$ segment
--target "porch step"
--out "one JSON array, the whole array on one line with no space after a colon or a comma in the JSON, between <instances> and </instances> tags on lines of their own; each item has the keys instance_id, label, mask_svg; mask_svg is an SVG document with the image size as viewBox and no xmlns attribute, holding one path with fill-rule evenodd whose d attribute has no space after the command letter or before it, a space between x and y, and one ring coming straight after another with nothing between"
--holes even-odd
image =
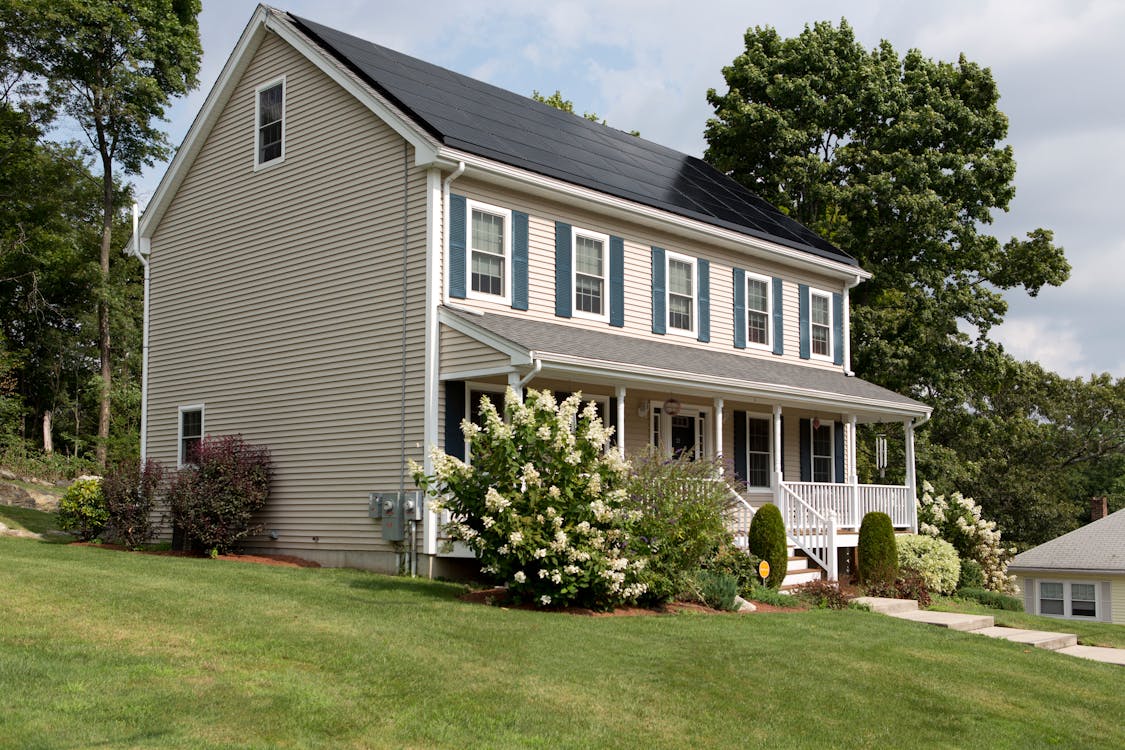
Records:
<instances>
[{"instance_id":1,"label":"porch step","mask_svg":"<svg viewBox=\"0 0 1125 750\"><path fill-rule=\"evenodd\" d=\"M801 568L797 569L789 569L780 589L785 590L794 588L808 582L821 580L823 576L823 572L818 568Z\"/></svg>"}]
</instances>

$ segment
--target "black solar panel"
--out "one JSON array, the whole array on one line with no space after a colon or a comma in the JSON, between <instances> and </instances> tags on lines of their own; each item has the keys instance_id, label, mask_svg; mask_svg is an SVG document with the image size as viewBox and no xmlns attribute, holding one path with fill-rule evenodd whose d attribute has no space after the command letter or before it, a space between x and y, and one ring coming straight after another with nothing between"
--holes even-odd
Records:
<instances>
[{"instance_id":1,"label":"black solar panel","mask_svg":"<svg viewBox=\"0 0 1125 750\"><path fill-rule=\"evenodd\" d=\"M447 146L652 207L852 265L858 265L854 259L703 161L646 140L556 109L511 92L307 20L290 16L308 37L396 104L404 113Z\"/></svg>"}]
</instances>

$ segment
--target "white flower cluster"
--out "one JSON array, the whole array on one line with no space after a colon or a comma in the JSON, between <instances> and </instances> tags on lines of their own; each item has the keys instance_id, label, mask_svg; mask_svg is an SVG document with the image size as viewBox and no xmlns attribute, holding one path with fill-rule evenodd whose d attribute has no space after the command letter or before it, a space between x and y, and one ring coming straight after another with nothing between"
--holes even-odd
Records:
<instances>
[{"instance_id":1,"label":"white flower cluster","mask_svg":"<svg viewBox=\"0 0 1125 750\"><path fill-rule=\"evenodd\" d=\"M919 511L919 527L920 533L945 539L959 548L971 550L970 557L980 565L984 574L986 588L1000 592L1017 593L1014 578L1007 573L1008 559L1013 551L1004 548L1001 541L1001 533L995 522L984 519L979 505L971 498L967 498L959 493L953 493L948 500L943 496L933 496L934 488L927 482L923 482Z\"/></svg>"}]
</instances>

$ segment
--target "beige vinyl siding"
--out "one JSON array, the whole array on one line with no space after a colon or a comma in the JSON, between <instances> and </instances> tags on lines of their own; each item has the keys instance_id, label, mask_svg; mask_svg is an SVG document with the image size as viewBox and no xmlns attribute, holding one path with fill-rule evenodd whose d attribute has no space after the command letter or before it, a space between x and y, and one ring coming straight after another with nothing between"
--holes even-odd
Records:
<instances>
[{"instance_id":1,"label":"beige vinyl siding","mask_svg":"<svg viewBox=\"0 0 1125 750\"><path fill-rule=\"evenodd\" d=\"M276 548L331 552L387 550L367 514L367 492L397 489L403 479L400 460L403 443L408 458L422 458L426 199L424 172L413 167L413 153L399 136L276 36L266 34L152 238L151 329L148 454L170 467L176 463L177 405L205 403L205 431L212 435L235 433L271 449L275 471L272 496L261 521L280 535ZM254 87L285 75L285 162L254 171ZM407 237L405 370L403 357L404 199ZM401 434L405 377L405 435Z\"/></svg>"},{"instance_id":2,"label":"beige vinyl siding","mask_svg":"<svg viewBox=\"0 0 1125 750\"><path fill-rule=\"evenodd\" d=\"M1116 624L1125 625L1125 574L1119 574L1112 577L1111 582L1111 621Z\"/></svg>"},{"instance_id":3,"label":"beige vinyl siding","mask_svg":"<svg viewBox=\"0 0 1125 750\"><path fill-rule=\"evenodd\" d=\"M1038 571L1025 573L1015 573L1016 584L1020 588L1026 611L1037 614L1039 605L1038 583L1042 581L1092 583L1097 584L1097 595L1099 599L1099 620L1125 625L1125 573L1077 573L1066 571L1055 573ZM1109 610L1104 609L1105 605L1104 595L1109 588ZM1073 618L1084 620L1088 618Z\"/></svg>"},{"instance_id":4,"label":"beige vinyl siding","mask_svg":"<svg viewBox=\"0 0 1125 750\"><path fill-rule=\"evenodd\" d=\"M782 279L784 323L783 327L784 359L814 367L835 368L831 362L801 360L799 356L799 316L798 283L831 292L842 292L841 285L827 277L780 263L754 258L723 249L685 242L676 236L537 197L520 194L473 180L471 171L452 184L452 191L473 199L529 213L529 310L525 314L538 319L562 324L598 328L645 338L730 352L744 352L747 356L776 357L772 353L753 349L734 349L733 292L732 268L737 267L751 272ZM555 315L555 221L560 220L578 228L623 237L625 253L624 285L625 307L625 326L620 330L605 323L582 318L560 318ZM691 336L652 334L651 249L654 245L675 253L710 260L710 342L704 345ZM478 300L457 300L459 305L497 312L511 312L507 306Z\"/></svg>"},{"instance_id":5,"label":"beige vinyl siding","mask_svg":"<svg viewBox=\"0 0 1125 750\"><path fill-rule=\"evenodd\" d=\"M462 373L510 366L511 361L510 357L460 332L442 325L440 335L441 365L440 370L444 379L447 373Z\"/></svg>"}]
</instances>

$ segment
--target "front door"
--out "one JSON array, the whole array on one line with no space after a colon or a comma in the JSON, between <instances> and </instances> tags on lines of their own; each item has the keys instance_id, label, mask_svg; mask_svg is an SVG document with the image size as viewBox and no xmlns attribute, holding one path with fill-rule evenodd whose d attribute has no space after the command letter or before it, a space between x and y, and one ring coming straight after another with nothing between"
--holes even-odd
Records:
<instances>
[{"instance_id":1,"label":"front door","mask_svg":"<svg viewBox=\"0 0 1125 750\"><path fill-rule=\"evenodd\" d=\"M670 444L672 455L678 458L685 455L693 459L698 458L697 443L697 417L690 415L677 415L670 418Z\"/></svg>"},{"instance_id":2,"label":"front door","mask_svg":"<svg viewBox=\"0 0 1125 750\"><path fill-rule=\"evenodd\" d=\"M651 408L652 422L652 444L661 448L674 457L686 456L693 461L707 457L706 410L696 407L679 407L676 414L669 414L663 407L654 404Z\"/></svg>"}]
</instances>

